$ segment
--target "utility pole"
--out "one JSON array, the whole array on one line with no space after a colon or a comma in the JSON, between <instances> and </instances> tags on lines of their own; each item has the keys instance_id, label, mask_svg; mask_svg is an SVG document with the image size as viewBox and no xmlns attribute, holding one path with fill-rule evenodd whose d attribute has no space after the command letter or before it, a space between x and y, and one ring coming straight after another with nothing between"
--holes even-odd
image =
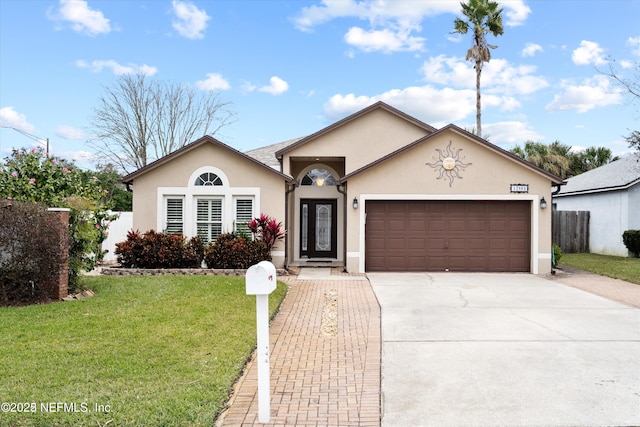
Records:
<instances>
[{"instance_id":1,"label":"utility pole","mask_svg":"<svg viewBox=\"0 0 640 427\"><path fill-rule=\"evenodd\" d=\"M11 129L18 132L39 143L40 145L44 141L46 145L46 156L48 159L49 155L49 138L41 138L14 127L6 126L0 126L0 128L4 128Z\"/></svg>"}]
</instances>

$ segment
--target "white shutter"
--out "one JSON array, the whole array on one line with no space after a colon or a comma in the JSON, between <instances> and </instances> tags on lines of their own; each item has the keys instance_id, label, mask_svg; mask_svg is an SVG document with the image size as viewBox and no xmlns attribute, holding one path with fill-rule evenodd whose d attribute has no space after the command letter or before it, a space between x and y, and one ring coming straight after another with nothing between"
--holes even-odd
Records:
<instances>
[{"instance_id":1,"label":"white shutter","mask_svg":"<svg viewBox=\"0 0 640 427\"><path fill-rule=\"evenodd\" d=\"M202 198L197 200L196 225L198 235L205 243L213 241L222 233L222 199L206 199Z\"/></svg>"},{"instance_id":2,"label":"white shutter","mask_svg":"<svg viewBox=\"0 0 640 427\"><path fill-rule=\"evenodd\" d=\"M236 210L235 223L236 231L250 235L248 224L254 217L253 208L253 199L236 199Z\"/></svg>"},{"instance_id":3,"label":"white shutter","mask_svg":"<svg viewBox=\"0 0 640 427\"><path fill-rule=\"evenodd\" d=\"M183 198L166 198L166 227L165 232L168 234L179 234L183 233Z\"/></svg>"}]
</instances>

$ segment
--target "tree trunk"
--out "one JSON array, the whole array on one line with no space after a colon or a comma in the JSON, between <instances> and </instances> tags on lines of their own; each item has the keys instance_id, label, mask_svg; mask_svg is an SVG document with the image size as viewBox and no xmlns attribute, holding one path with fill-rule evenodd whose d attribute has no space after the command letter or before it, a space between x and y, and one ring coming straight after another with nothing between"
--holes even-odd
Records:
<instances>
[{"instance_id":1,"label":"tree trunk","mask_svg":"<svg viewBox=\"0 0 640 427\"><path fill-rule=\"evenodd\" d=\"M482 137L481 118L481 97L480 86L482 66L482 61L476 61L476 67L475 65L476 73L476 129L476 133L478 137Z\"/></svg>"}]
</instances>

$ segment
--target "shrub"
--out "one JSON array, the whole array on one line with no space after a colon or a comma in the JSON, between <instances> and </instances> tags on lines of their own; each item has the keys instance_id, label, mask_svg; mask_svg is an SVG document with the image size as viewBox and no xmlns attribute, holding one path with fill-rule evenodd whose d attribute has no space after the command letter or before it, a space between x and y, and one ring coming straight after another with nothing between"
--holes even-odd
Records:
<instances>
[{"instance_id":1,"label":"shrub","mask_svg":"<svg viewBox=\"0 0 640 427\"><path fill-rule=\"evenodd\" d=\"M640 257L640 230L625 230L622 235L623 241L628 250L634 253L635 257Z\"/></svg>"},{"instance_id":2,"label":"shrub","mask_svg":"<svg viewBox=\"0 0 640 427\"><path fill-rule=\"evenodd\" d=\"M57 216L48 211L45 205L30 202L2 201L0 205L0 305L13 305L33 303L46 300L51 296L51 292L58 279L64 260L64 251L68 250L68 242L65 238L66 229Z\"/></svg>"},{"instance_id":3,"label":"shrub","mask_svg":"<svg viewBox=\"0 0 640 427\"><path fill-rule=\"evenodd\" d=\"M553 252L554 256L553 261L553 267L557 266L562 256L562 250L560 246L556 244L553 244Z\"/></svg>"},{"instance_id":4,"label":"shrub","mask_svg":"<svg viewBox=\"0 0 640 427\"><path fill-rule=\"evenodd\" d=\"M245 269L263 260L271 260L270 251L266 243L260 240L248 241L243 237L233 233L227 233L219 236L214 242L209 244L205 251L205 262L209 268L230 269Z\"/></svg>"},{"instance_id":5,"label":"shrub","mask_svg":"<svg viewBox=\"0 0 640 427\"><path fill-rule=\"evenodd\" d=\"M264 242L270 252L277 241L283 239L286 234L286 230L283 230L282 223L263 213L258 217L249 222L248 227L253 234L255 240L260 240Z\"/></svg>"},{"instance_id":6,"label":"shrub","mask_svg":"<svg viewBox=\"0 0 640 427\"><path fill-rule=\"evenodd\" d=\"M0 199L25 201L42 203L49 207L64 207L71 208L69 230L70 245L69 254L69 291L77 290L78 282L77 278L81 270L90 270L101 260L104 253L101 248L101 244L106 238L106 229L109 221L118 216L106 214L109 207L104 204L104 197L108 193L98 177L84 172L62 158L47 156L42 149L30 149L12 149L12 154L0 163Z\"/></svg>"},{"instance_id":7,"label":"shrub","mask_svg":"<svg viewBox=\"0 0 640 427\"><path fill-rule=\"evenodd\" d=\"M200 266L204 250L201 240L197 238L187 240L182 234L166 234L150 230L141 235L139 231L130 230L127 235L127 240L116 244L116 253L119 264L127 268L195 268Z\"/></svg>"}]
</instances>

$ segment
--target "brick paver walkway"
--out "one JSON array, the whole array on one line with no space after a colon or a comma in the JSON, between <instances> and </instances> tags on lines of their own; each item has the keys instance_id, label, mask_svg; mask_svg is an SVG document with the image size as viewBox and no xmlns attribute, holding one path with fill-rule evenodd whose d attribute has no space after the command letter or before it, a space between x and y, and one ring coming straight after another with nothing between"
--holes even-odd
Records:
<instances>
[{"instance_id":1,"label":"brick paver walkway","mask_svg":"<svg viewBox=\"0 0 640 427\"><path fill-rule=\"evenodd\" d=\"M380 311L375 295L368 281L362 277L329 276L303 280L291 276L281 278L291 286L288 293L270 328L271 416L270 424L258 424L257 377L257 365L251 360L235 388L229 408L218 420L216 426L380 426L380 356L381 352Z\"/></svg>"},{"instance_id":2,"label":"brick paver walkway","mask_svg":"<svg viewBox=\"0 0 640 427\"><path fill-rule=\"evenodd\" d=\"M640 308L640 285L620 280L602 276L588 272L567 267L562 267L562 270L558 269L555 275L546 276L551 280L595 294L632 307Z\"/></svg>"}]
</instances>

